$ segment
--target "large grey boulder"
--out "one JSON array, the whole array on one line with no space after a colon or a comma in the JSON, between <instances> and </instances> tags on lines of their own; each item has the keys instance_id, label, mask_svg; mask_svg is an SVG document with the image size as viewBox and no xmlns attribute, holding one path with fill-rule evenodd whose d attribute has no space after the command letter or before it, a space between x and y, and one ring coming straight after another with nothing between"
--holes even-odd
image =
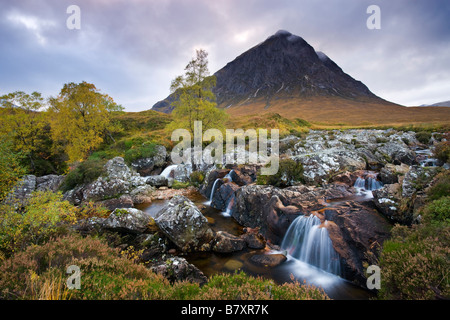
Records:
<instances>
[{"instance_id":1,"label":"large grey boulder","mask_svg":"<svg viewBox=\"0 0 450 320\"><path fill-rule=\"evenodd\" d=\"M50 174L52 175L47 175L39 177L36 178L36 190L39 191L50 191L54 192L58 191L58 190L62 183L64 179L64 176L60 175L56 175Z\"/></svg>"},{"instance_id":2,"label":"large grey boulder","mask_svg":"<svg viewBox=\"0 0 450 320\"><path fill-rule=\"evenodd\" d=\"M147 184L154 187L168 186L168 179L165 177L161 175L156 175L152 176L149 176L146 181L146 185Z\"/></svg>"},{"instance_id":3,"label":"large grey boulder","mask_svg":"<svg viewBox=\"0 0 450 320\"><path fill-rule=\"evenodd\" d=\"M95 181L83 188L83 201L96 201L113 198L119 195L130 193L133 189L146 184L146 178L142 177L137 173L126 165L122 157L115 157L107 162L104 167L105 171L105 175L100 177Z\"/></svg>"},{"instance_id":4,"label":"large grey boulder","mask_svg":"<svg viewBox=\"0 0 450 320\"><path fill-rule=\"evenodd\" d=\"M16 183L12 190L7 196L4 201L7 203L13 204L16 207L22 207L26 205L28 201L31 197L36 188L36 175L24 175L21 180Z\"/></svg>"},{"instance_id":5,"label":"large grey boulder","mask_svg":"<svg viewBox=\"0 0 450 320\"><path fill-rule=\"evenodd\" d=\"M192 201L184 196L174 196L155 216L155 222L160 229L180 250L185 252L210 250L210 243L213 239L214 235L208 224L208 220L202 214Z\"/></svg>"},{"instance_id":6,"label":"large grey boulder","mask_svg":"<svg viewBox=\"0 0 450 320\"><path fill-rule=\"evenodd\" d=\"M113 211L108 218L101 222L103 228L121 232L132 233L136 234L143 233L147 231L148 227L151 217L146 214L142 211L134 208L120 208Z\"/></svg>"}]
</instances>

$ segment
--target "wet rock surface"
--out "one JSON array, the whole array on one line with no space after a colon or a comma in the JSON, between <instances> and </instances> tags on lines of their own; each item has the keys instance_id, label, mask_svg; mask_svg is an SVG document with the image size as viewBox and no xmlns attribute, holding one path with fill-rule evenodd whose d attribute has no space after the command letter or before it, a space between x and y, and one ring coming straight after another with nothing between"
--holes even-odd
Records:
<instances>
[{"instance_id":1,"label":"wet rock surface","mask_svg":"<svg viewBox=\"0 0 450 320\"><path fill-rule=\"evenodd\" d=\"M161 230L181 251L186 252L199 250L200 251L210 250L210 243L213 238L213 232L208 225L208 221L202 214L192 201L183 196L174 196L155 216L155 221L157 225Z\"/></svg>"}]
</instances>

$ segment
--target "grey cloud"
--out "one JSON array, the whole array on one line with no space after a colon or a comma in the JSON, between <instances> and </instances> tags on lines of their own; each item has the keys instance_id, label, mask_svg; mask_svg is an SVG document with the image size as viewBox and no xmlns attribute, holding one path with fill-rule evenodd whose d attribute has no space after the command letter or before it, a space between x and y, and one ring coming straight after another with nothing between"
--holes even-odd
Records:
<instances>
[{"instance_id":1,"label":"grey cloud","mask_svg":"<svg viewBox=\"0 0 450 320\"><path fill-rule=\"evenodd\" d=\"M209 52L210 71L215 72L244 51L264 40L279 29L285 29L302 37L318 50L323 51L349 74L367 84L372 91L386 99L405 104L420 104L425 99L441 98L446 93L429 89L433 83L448 83L450 78L450 63L448 58L450 50L450 22L447 18L450 8L449 1L364 0L318 1L314 0L292 1L287 0L169 1L91 1L83 0L43 1L19 0L0 3L0 36L2 40L0 55L0 94L14 90L39 91L46 95L56 95L65 82L88 80L131 111L147 109L168 94L171 79L183 72L183 68L194 53L194 47L202 46ZM38 35L22 25L13 24L5 17L12 12L50 22L39 30L46 44L39 43ZM75 3L81 7L82 30L69 30L65 27L67 6ZM382 30L368 30L366 26L366 7L376 3L381 7ZM412 90L418 93L415 97L406 94Z\"/></svg>"}]
</instances>

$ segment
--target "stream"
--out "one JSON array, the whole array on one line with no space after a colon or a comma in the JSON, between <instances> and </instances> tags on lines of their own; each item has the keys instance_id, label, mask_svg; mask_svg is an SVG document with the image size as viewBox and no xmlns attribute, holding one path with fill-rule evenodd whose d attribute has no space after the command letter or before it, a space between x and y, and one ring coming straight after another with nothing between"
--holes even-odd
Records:
<instances>
[{"instance_id":1,"label":"stream","mask_svg":"<svg viewBox=\"0 0 450 320\"><path fill-rule=\"evenodd\" d=\"M242 251L224 254L225 253L207 252L196 252L183 255L186 260L197 267L208 277L220 273L233 273L238 270L241 270L252 276L259 276L269 279L273 279L276 283L281 284L288 282L292 282L292 277L299 282L321 287L330 298L342 300L366 300L374 296L373 293L358 286L336 275L323 271L288 254L288 259L280 265L273 268L255 265L250 261L250 257L255 254L261 254L280 253L273 251L273 252L262 249L258 250L246 248ZM225 231L236 236L243 234L243 227L236 222L230 215L226 213L209 206L209 201L204 196L197 192L192 194L190 198L197 206L202 207L202 213L208 220L211 227L214 231ZM169 200L156 200L149 204L142 204L136 207L153 217ZM361 198L367 199L367 195L361 195Z\"/></svg>"}]
</instances>

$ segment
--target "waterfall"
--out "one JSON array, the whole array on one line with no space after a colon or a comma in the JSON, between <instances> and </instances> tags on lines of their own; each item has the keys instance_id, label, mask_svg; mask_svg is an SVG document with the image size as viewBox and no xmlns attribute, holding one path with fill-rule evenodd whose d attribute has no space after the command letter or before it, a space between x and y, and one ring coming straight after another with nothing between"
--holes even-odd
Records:
<instances>
[{"instance_id":1,"label":"waterfall","mask_svg":"<svg viewBox=\"0 0 450 320\"><path fill-rule=\"evenodd\" d=\"M170 165L164 169L160 175L166 177L164 178L169 178L170 175L172 171L173 171L179 166L177 165Z\"/></svg>"},{"instance_id":2,"label":"waterfall","mask_svg":"<svg viewBox=\"0 0 450 320\"><path fill-rule=\"evenodd\" d=\"M232 212L232 208L235 200L235 194L233 193L228 202L226 209L226 211L222 213L223 215L228 217L231 216Z\"/></svg>"},{"instance_id":3,"label":"waterfall","mask_svg":"<svg viewBox=\"0 0 450 320\"><path fill-rule=\"evenodd\" d=\"M380 181L375 178L377 177L371 176L366 176L366 178L358 177L356 181L355 182L354 187L359 189L363 189L367 191L370 191L379 189L383 187L383 183Z\"/></svg>"},{"instance_id":4,"label":"waterfall","mask_svg":"<svg viewBox=\"0 0 450 320\"><path fill-rule=\"evenodd\" d=\"M232 172L234 172L234 170L232 170L228 173L227 174L224 178L225 178L232 182L233 180L231 176Z\"/></svg>"},{"instance_id":5,"label":"waterfall","mask_svg":"<svg viewBox=\"0 0 450 320\"><path fill-rule=\"evenodd\" d=\"M289 227L281 245L282 250L285 250L294 258L319 268L327 272L340 275L340 258L338 254L333 248L331 240L329 236L328 231L325 227L321 227L321 222L319 218L314 215L308 216L300 216L295 219Z\"/></svg>"},{"instance_id":6,"label":"waterfall","mask_svg":"<svg viewBox=\"0 0 450 320\"><path fill-rule=\"evenodd\" d=\"M218 178L219 179L216 179L213 185L210 196L210 203L212 202L213 196L215 191L216 185L219 180L222 180Z\"/></svg>"},{"instance_id":7,"label":"waterfall","mask_svg":"<svg viewBox=\"0 0 450 320\"><path fill-rule=\"evenodd\" d=\"M354 185L355 188L365 189L365 179L364 179L360 177L358 177Z\"/></svg>"}]
</instances>

